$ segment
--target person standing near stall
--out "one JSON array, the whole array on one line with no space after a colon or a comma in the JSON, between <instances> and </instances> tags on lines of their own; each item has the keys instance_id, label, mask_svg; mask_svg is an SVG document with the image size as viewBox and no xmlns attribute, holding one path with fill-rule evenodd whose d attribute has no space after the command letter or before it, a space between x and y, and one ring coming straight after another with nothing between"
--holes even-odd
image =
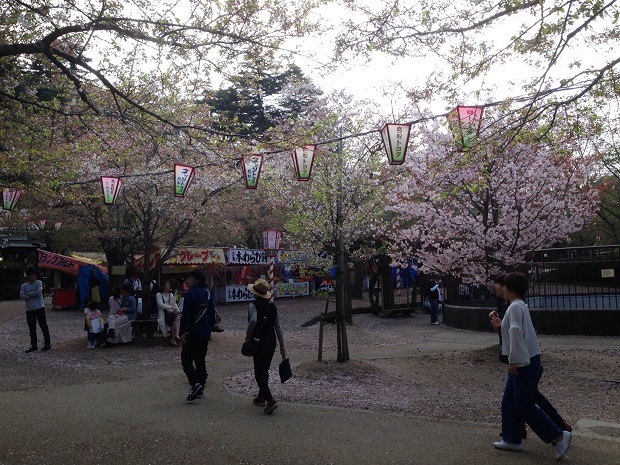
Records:
<instances>
[{"instance_id":1,"label":"person standing near stall","mask_svg":"<svg viewBox=\"0 0 620 465\"><path fill-rule=\"evenodd\" d=\"M37 334L36 327L37 321L43 334L45 344L42 350L46 351L51 349L51 343L49 329L46 321L45 306L43 298L43 286L42 281L38 279L38 271L34 268L29 268L26 273L28 282L21 284L20 295L20 299L25 300L26 304L26 309L27 323L29 328L31 343L31 347L24 352L28 353L33 352L38 350Z\"/></svg>"}]
</instances>

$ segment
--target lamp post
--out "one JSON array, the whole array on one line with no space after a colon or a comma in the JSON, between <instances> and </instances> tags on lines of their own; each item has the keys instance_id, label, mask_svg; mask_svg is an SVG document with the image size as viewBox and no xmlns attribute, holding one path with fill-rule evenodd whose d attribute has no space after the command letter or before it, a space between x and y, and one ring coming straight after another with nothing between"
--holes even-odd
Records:
<instances>
[{"instance_id":1,"label":"lamp post","mask_svg":"<svg viewBox=\"0 0 620 465\"><path fill-rule=\"evenodd\" d=\"M336 276L337 280L336 307L337 339L338 351L337 358L338 362L344 362L349 360L349 353L346 326L346 294L345 279L346 261L343 234L343 226L344 220L342 211L344 200L342 179L344 176L343 151L343 133L342 126L339 127L339 138L337 154L338 172L338 183L337 208L336 221L337 225L336 230L336 247L337 258L336 262L337 268Z\"/></svg>"},{"instance_id":2,"label":"lamp post","mask_svg":"<svg viewBox=\"0 0 620 465\"><path fill-rule=\"evenodd\" d=\"M270 284L270 291L273 292L274 288L274 280L275 278L274 273L275 257L280 247L282 231L274 229L267 229L263 231L263 247L269 259L268 262L268 280Z\"/></svg>"}]
</instances>

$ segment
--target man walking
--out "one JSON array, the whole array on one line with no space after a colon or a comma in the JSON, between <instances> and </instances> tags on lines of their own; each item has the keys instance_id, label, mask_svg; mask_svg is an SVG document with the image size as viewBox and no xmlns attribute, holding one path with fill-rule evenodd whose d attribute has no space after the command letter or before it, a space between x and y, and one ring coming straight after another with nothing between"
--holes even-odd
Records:
<instances>
[{"instance_id":1,"label":"man walking","mask_svg":"<svg viewBox=\"0 0 620 465\"><path fill-rule=\"evenodd\" d=\"M29 353L38 350L36 325L38 320L39 326L43 334L45 344L42 350L46 351L51 349L50 334L46 320L45 307L43 296L43 288L42 281L38 280L38 274L36 268L29 268L26 273L28 281L21 285L20 294L20 299L26 300L26 311L27 321L29 328L31 343L31 347L24 352Z\"/></svg>"},{"instance_id":2,"label":"man walking","mask_svg":"<svg viewBox=\"0 0 620 465\"><path fill-rule=\"evenodd\" d=\"M206 276L198 269L190 271L185 282L189 290L185 292L180 327L181 341L183 345L181 356L182 366L190 385L190 390L187 397L187 401L192 401L198 398L202 398L207 377L206 360L208 345L215 319L215 307L210 294L206 289Z\"/></svg>"}]
</instances>

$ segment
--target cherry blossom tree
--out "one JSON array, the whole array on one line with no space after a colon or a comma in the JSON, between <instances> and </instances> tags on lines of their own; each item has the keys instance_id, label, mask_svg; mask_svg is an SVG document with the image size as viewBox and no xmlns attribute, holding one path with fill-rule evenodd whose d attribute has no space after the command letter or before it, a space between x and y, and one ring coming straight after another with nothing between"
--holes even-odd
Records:
<instances>
[{"instance_id":1,"label":"cherry blossom tree","mask_svg":"<svg viewBox=\"0 0 620 465\"><path fill-rule=\"evenodd\" d=\"M395 193L393 211L399 216L391 234L394 241L393 253L402 259L415 257L423 263L425 269L456 277L487 279L494 274L523 263L527 251L550 245L581 229L595 213L599 193L593 185L597 158L579 153L578 145L568 140L556 140L545 144L523 140L506 145L504 140L477 145L471 152L455 153L453 141L438 125L432 125L416 139L417 155L406 167L408 179Z\"/></svg>"}]
</instances>

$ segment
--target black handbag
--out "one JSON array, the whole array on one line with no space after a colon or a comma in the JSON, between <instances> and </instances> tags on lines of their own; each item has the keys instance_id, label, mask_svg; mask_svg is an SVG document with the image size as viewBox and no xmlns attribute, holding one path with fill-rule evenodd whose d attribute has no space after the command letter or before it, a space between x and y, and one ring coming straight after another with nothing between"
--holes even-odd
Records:
<instances>
[{"instance_id":1,"label":"black handbag","mask_svg":"<svg viewBox=\"0 0 620 465\"><path fill-rule=\"evenodd\" d=\"M283 359L279 366L279 371L280 379L282 384L286 382L288 380L292 378L292 372L289 358L283 356Z\"/></svg>"},{"instance_id":2,"label":"black handbag","mask_svg":"<svg viewBox=\"0 0 620 465\"><path fill-rule=\"evenodd\" d=\"M261 333L264 325L267 319L267 314L263 319L260 327L257 332L257 336L252 337L250 340L244 342L242 346L241 351L242 355L250 357L254 356L258 350L260 342L260 337L258 337ZM269 308L271 310L271 304Z\"/></svg>"}]
</instances>

